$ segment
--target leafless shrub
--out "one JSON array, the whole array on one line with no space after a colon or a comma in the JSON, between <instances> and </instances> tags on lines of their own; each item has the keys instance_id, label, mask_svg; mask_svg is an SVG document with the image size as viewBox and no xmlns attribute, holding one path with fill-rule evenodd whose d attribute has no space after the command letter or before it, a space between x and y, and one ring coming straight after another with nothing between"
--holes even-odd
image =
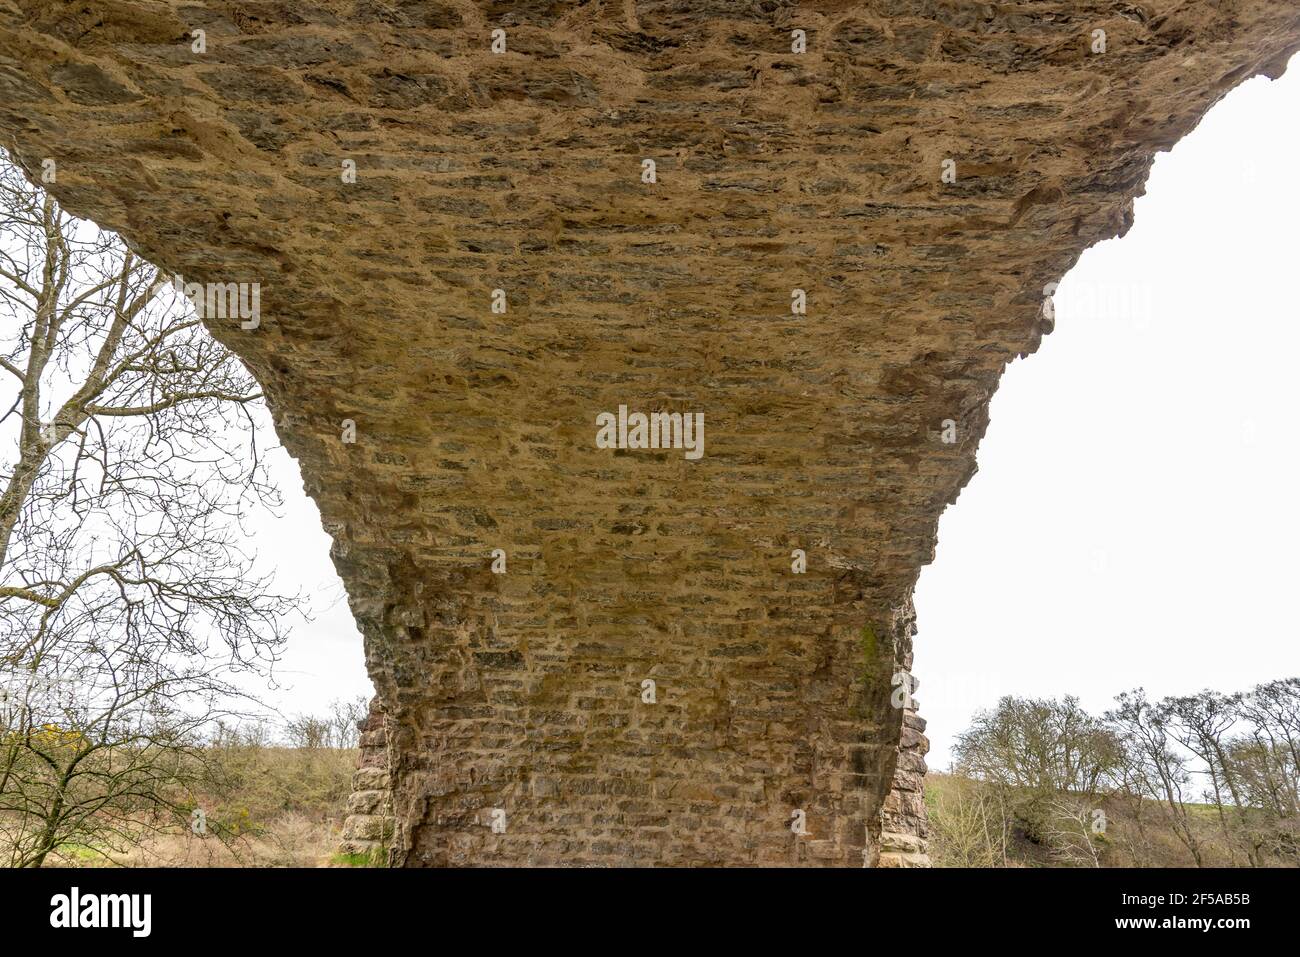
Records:
<instances>
[{"instance_id":1,"label":"leafless shrub","mask_svg":"<svg viewBox=\"0 0 1300 957\"><path fill-rule=\"evenodd\" d=\"M1008 866L1011 831L1011 815L1006 803L1004 789L976 779L952 778L947 786L937 791L929 816L931 858L940 866L990 868Z\"/></svg>"}]
</instances>

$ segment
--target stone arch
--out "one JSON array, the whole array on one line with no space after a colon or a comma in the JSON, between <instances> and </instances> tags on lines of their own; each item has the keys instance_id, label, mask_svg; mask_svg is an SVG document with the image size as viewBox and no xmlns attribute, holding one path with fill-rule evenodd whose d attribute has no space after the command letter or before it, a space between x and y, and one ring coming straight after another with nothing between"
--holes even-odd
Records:
<instances>
[{"instance_id":1,"label":"stone arch","mask_svg":"<svg viewBox=\"0 0 1300 957\"><path fill-rule=\"evenodd\" d=\"M1231 86L1257 73L1278 74L1300 41L1297 12L1269 0L1163 10L1109 0L1049 14L949 3L629 3L561 10L550 4L202 1L179 8L140 0L20 0L0 11L0 132L27 170L57 161L52 191L67 208L119 232L150 260L200 282L259 282L264 320L253 330L213 319L207 325L250 364L330 533L384 712L399 864L897 864L923 861L922 722L891 704L895 673L910 666L912 585L933 552L938 515L971 476L989 400L1006 362L1034 351L1045 331L1040 294L1092 243L1124 232L1154 152L1173 144ZM706 414L708 451L695 462L676 449L599 449L593 416L619 409ZM647 674L664 678L656 710L643 709L636 689ZM488 554L504 548L509 571L494 575ZM790 314L791 290L807 291L806 313ZM483 817L499 807L511 822L499 833ZM787 45L794 27L807 30L806 54ZM794 548L809 557L806 575L790 572ZM356 423L356 443L337 440L342 420ZM791 832L792 811L806 812L808 834ZM506 29L505 53L490 49L493 28Z\"/></svg>"}]
</instances>

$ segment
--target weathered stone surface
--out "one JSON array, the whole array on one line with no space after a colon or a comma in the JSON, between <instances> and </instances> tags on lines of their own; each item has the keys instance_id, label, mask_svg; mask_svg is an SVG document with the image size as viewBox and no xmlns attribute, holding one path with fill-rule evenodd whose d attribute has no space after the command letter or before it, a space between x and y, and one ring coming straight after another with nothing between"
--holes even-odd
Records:
<instances>
[{"instance_id":1,"label":"weathered stone surface","mask_svg":"<svg viewBox=\"0 0 1300 957\"><path fill-rule=\"evenodd\" d=\"M358 768L353 777L353 792L348 799L340 849L345 854L381 855L389 849L394 831L391 779L388 770L387 740L383 705L377 698L371 702L368 716L359 723L359 754Z\"/></svg>"},{"instance_id":2,"label":"weathered stone surface","mask_svg":"<svg viewBox=\"0 0 1300 957\"><path fill-rule=\"evenodd\" d=\"M1227 89L1257 72L1277 74L1300 39L1296 4L1277 0L974 3L934 0L557 3L195 0L6 0L0 4L0 128L28 170L55 159L59 200L124 235L149 258L193 281L261 283L262 324L208 323L256 372L329 531L386 713L398 864L902 864L924 862L922 848L894 835L923 839L923 736L890 703L891 675L910 661L912 584L934 551L937 517L970 476L1000 371L1049 332L1040 298L1088 245L1126 230L1154 151L1172 146ZM706 454L597 449L594 416L620 407L706 414ZM377 817L360 814L349 839L369 841ZM808 315L790 314L793 288L808 290ZM508 30L507 53L489 52L494 27ZM807 549L807 575L790 573L794 548ZM807 53L789 52L794 28L807 30ZM508 553L507 574L490 572L493 548ZM793 810L807 812L808 835L791 833ZM506 290L509 312L490 311L494 288ZM504 834L485 824L495 807L507 814ZM659 683L655 705L640 700L645 678ZM640 180L645 158L657 162L657 183ZM356 444L339 441L345 419L356 422ZM956 182L941 182L943 160L956 160ZM1106 31L1106 53L1090 52L1095 29ZM193 30L206 30L206 53L192 51ZM356 183L342 181L343 160L356 162Z\"/></svg>"}]
</instances>

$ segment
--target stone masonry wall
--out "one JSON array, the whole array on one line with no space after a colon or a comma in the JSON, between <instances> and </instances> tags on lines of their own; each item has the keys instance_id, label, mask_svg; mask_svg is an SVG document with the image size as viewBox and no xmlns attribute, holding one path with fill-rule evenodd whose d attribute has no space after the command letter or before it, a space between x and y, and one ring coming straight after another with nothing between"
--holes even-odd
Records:
<instances>
[{"instance_id":1,"label":"stone masonry wall","mask_svg":"<svg viewBox=\"0 0 1300 957\"><path fill-rule=\"evenodd\" d=\"M1291 0L1070 0L989 4L936 0L627 0L566 3L533 0L0 0L0 132L15 158L73 211L118 231L149 260L196 283L258 283L262 307L255 323L207 315L207 326L250 365L331 535L383 711L396 865L857 865L923 863L923 722L891 700L912 653L911 589L935 550L938 517L973 473L990 399L1007 362L1033 352L1052 325L1042 297L1090 244L1125 232L1154 154L1178 141L1225 91L1256 73L1278 74L1300 42L1300 12ZM596 421L619 410L704 414L703 456L676 449L601 448ZM354 821L385 817L377 765L361 769ZM349 841L374 840L371 824L355 823Z\"/></svg>"},{"instance_id":2,"label":"stone masonry wall","mask_svg":"<svg viewBox=\"0 0 1300 957\"><path fill-rule=\"evenodd\" d=\"M911 636L915 632L914 615L909 607L905 612L904 641L899 649L898 676L904 676L902 681L892 681L891 705L901 705L902 725L896 752L891 789L882 806L882 829L875 864L886 867L921 867L929 865L926 808L924 797L925 755L930 745L924 734L926 723L918 714L920 703L913 693L920 689L920 681L911 675L913 662Z\"/></svg>"},{"instance_id":3,"label":"stone masonry wall","mask_svg":"<svg viewBox=\"0 0 1300 957\"><path fill-rule=\"evenodd\" d=\"M371 701L368 715L360 724L358 767L352 782L353 791L348 800L340 850L344 853L386 858L394 829L392 810L387 741L382 703L377 697Z\"/></svg>"}]
</instances>

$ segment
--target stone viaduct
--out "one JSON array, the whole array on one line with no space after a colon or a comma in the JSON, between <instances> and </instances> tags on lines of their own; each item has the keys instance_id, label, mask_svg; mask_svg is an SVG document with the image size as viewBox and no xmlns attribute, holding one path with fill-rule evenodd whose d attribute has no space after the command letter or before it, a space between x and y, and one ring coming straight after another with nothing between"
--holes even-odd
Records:
<instances>
[{"instance_id":1,"label":"stone viaduct","mask_svg":"<svg viewBox=\"0 0 1300 957\"><path fill-rule=\"evenodd\" d=\"M0 134L16 159L73 211L117 231L158 266L198 283L258 283L260 323L207 316L208 327L253 369L321 513L361 631L378 700L350 833L363 844L390 806L396 865L833 865L924 863L923 725L902 693L911 659L913 583L934 552L938 517L973 473L990 397L1007 362L1033 352L1052 323L1043 295L1090 244L1125 233L1155 152L1172 147L1229 88L1256 74L1278 75L1300 42L1296 0L591 0L0 0ZM703 455L641 445L637 413L703 413ZM628 412L627 441L598 443L597 415Z\"/></svg>"}]
</instances>

